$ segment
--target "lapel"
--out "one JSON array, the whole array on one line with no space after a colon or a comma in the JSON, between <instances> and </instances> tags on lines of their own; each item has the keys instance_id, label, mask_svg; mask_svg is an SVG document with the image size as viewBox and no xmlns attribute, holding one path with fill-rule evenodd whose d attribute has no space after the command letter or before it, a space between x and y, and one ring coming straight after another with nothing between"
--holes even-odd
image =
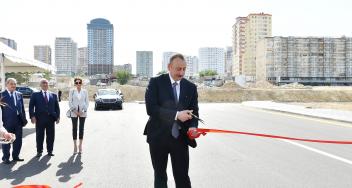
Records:
<instances>
[{"instance_id":1,"label":"lapel","mask_svg":"<svg viewBox=\"0 0 352 188\"><path fill-rule=\"evenodd\" d=\"M164 85L166 86L166 90L168 93L171 101L174 101L174 97L173 90L171 82L169 75L170 74L165 74Z\"/></svg>"},{"instance_id":2,"label":"lapel","mask_svg":"<svg viewBox=\"0 0 352 188\"><path fill-rule=\"evenodd\" d=\"M180 82L180 93L179 100L179 104L183 102L184 101L185 93L185 87L184 78L182 78Z\"/></svg>"}]
</instances>

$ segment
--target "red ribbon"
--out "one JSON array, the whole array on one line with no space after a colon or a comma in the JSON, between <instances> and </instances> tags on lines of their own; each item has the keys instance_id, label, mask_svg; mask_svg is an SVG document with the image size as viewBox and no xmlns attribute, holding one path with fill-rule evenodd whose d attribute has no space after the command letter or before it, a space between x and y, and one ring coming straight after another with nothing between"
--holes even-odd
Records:
<instances>
[{"instance_id":1,"label":"red ribbon","mask_svg":"<svg viewBox=\"0 0 352 188\"><path fill-rule=\"evenodd\" d=\"M239 134L252 136L263 137L278 139L292 140L308 142L324 143L333 144L352 144L352 141L348 141L328 140L322 140L310 139L298 138L282 136L272 135L266 134L262 134L246 132L234 131L226 130L210 129L198 128L195 130L191 130L187 132L189 138L192 139L198 138L201 135L205 136L208 133L222 133ZM196 131L195 135L194 132L194 131Z\"/></svg>"}]
</instances>

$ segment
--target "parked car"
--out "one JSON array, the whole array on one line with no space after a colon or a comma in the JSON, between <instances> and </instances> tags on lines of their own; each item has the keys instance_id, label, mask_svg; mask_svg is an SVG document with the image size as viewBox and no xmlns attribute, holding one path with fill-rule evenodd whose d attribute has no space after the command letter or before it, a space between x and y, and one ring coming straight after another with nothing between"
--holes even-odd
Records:
<instances>
[{"instance_id":1,"label":"parked car","mask_svg":"<svg viewBox=\"0 0 352 188\"><path fill-rule=\"evenodd\" d=\"M30 98L32 94L32 93L40 91L38 89L26 86L17 86L16 89L19 92L23 94L21 95L25 98Z\"/></svg>"},{"instance_id":2,"label":"parked car","mask_svg":"<svg viewBox=\"0 0 352 188\"><path fill-rule=\"evenodd\" d=\"M98 89L94 96L95 100L95 105L94 110L105 109L122 109L123 107L122 102L123 104L123 100L121 94L120 96L120 92L115 89Z\"/></svg>"}]
</instances>

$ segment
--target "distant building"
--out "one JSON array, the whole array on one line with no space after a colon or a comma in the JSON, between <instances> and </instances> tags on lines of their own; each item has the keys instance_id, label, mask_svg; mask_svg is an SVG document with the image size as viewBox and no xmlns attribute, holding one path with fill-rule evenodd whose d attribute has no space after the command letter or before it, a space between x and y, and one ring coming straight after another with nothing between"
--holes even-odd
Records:
<instances>
[{"instance_id":1,"label":"distant building","mask_svg":"<svg viewBox=\"0 0 352 188\"><path fill-rule=\"evenodd\" d=\"M59 74L63 74L67 75L72 76L76 74L77 58L77 44L71 38L65 37L57 37L55 40L55 65L57 70L56 73Z\"/></svg>"},{"instance_id":2,"label":"distant building","mask_svg":"<svg viewBox=\"0 0 352 188\"><path fill-rule=\"evenodd\" d=\"M256 75L258 80L266 80L278 85L283 84L296 82L309 85L352 85L352 38L350 37L333 38L313 37L281 37L267 37L258 44L257 49L257 59L256 63L257 69Z\"/></svg>"},{"instance_id":3,"label":"distant building","mask_svg":"<svg viewBox=\"0 0 352 188\"><path fill-rule=\"evenodd\" d=\"M114 65L113 72L115 73L119 71L125 71L131 74L132 74L132 64L125 64L123 65Z\"/></svg>"},{"instance_id":4,"label":"distant building","mask_svg":"<svg viewBox=\"0 0 352 188\"><path fill-rule=\"evenodd\" d=\"M90 20L92 21L87 25L88 35L88 75L103 74L110 74L113 72L114 58L114 29L112 24L108 20L100 18Z\"/></svg>"},{"instance_id":5,"label":"distant building","mask_svg":"<svg viewBox=\"0 0 352 188\"><path fill-rule=\"evenodd\" d=\"M233 27L233 38L234 60L234 76L241 75L249 76L250 80L254 81L256 74L256 47L258 42L265 37L272 37L272 15L263 13L254 13L249 15L246 17L238 17Z\"/></svg>"},{"instance_id":6,"label":"distant building","mask_svg":"<svg viewBox=\"0 0 352 188\"><path fill-rule=\"evenodd\" d=\"M225 74L226 76L230 76L231 78L232 74L233 58L233 49L231 46L226 48L225 57Z\"/></svg>"},{"instance_id":7,"label":"distant building","mask_svg":"<svg viewBox=\"0 0 352 188\"><path fill-rule=\"evenodd\" d=\"M206 70L209 70L216 71L218 75L224 75L225 71L225 53L223 48L208 47L204 47L199 49L199 65L198 63L199 68L199 72Z\"/></svg>"},{"instance_id":8,"label":"distant building","mask_svg":"<svg viewBox=\"0 0 352 188\"><path fill-rule=\"evenodd\" d=\"M86 47L80 47L82 48L78 48L78 59L77 74L82 75L88 75L88 48Z\"/></svg>"},{"instance_id":9,"label":"distant building","mask_svg":"<svg viewBox=\"0 0 352 188\"><path fill-rule=\"evenodd\" d=\"M34 48L34 59L38 60L39 61L43 62L47 64L51 64L51 53L52 55L51 49L49 45L35 45Z\"/></svg>"},{"instance_id":10,"label":"distant building","mask_svg":"<svg viewBox=\"0 0 352 188\"><path fill-rule=\"evenodd\" d=\"M0 37L0 42L4 43L5 44L11 48L15 50L17 50L17 44L14 40L2 37Z\"/></svg>"},{"instance_id":11,"label":"distant building","mask_svg":"<svg viewBox=\"0 0 352 188\"><path fill-rule=\"evenodd\" d=\"M152 77L153 75L153 52L151 51L137 51L136 54L136 72L137 76L142 77Z\"/></svg>"},{"instance_id":12,"label":"distant building","mask_svg":"<svg viewBox=\"0 0 352 188\"><path fill-rule=\"evenodd\" d=\"M198 75L198 57L196 56L185 56L185 60L187 64L185 75L187 77L194 77L197 73Z\"/></svg>"}]
</instances>

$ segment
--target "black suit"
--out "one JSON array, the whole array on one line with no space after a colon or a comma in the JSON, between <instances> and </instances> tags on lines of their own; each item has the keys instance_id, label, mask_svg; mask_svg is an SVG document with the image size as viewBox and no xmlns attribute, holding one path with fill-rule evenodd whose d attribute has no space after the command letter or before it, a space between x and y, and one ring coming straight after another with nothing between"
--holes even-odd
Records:
<instances>
[{"instance_id":1,"label":"black suit","mask_svg":"<svg viewBox=\"0 0 352 188\"><path fill-rule=\"evenodd\" d=\"M184 188L191 187L190 179L188 175L189 159L188 144L192 147L196 147L196 141L188 139L187 134L188 128L198 126L198 121L194 118L185 122L177 121L181 128L179 137L176 139L171 134L171 130L174 123L177 111L188 110L193 110L193 114L198 115L198 97L196 85L183 78L180 82L180 94L178 104L175 100L169 74L163 74L150 80L145 96L146 107L149 118L144 131L144 135L147 135L147 141L150 147L150 151L155 177L154 183L155 187L167 187L167 176L166 171L168 156L170 154L172 162L174 178L176 183L176 188Z\"/></svg>"},{"instance_id":2,"label":"black suit","mask_svg":"<svg viewBox=\"0 0 352 188\"><path fill-rule=\"evenodd\" d=\"M37 150L38 154L43 152L44 132L46 132L46 139L47 149L48 153L52 153L53 149L54 142L55 136L55 121L59 120L60 114L60 110L58 102L57 95L49 92L47 92L48 100L47 102L44 97L42 91L36 92L32 94L30 99L29 106L29 110L30 118L35 117L36 119L36 134Z\"/></svg>"}]
</instances>

